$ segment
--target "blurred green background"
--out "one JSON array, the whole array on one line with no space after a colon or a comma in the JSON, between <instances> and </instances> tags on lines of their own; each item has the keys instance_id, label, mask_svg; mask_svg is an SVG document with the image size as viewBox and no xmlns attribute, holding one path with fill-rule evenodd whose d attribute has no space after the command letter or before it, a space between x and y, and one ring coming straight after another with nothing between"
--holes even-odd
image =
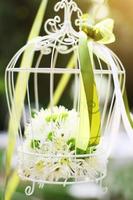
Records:
<instances>
[{"instance_id":1,"label":"blurred green background","mask_svg":"<svg viewBox=\"0 0 133 200\"><path fill-rule=\"evenodd\" d=\"M35 16L41 0L0 0L0 191L2 192L4 188L3 184L4 178L3 174L4 170L5 149L6 145L7 138L5 133L7 129L8 115L6 100L5 96L4 79L4 74L6 66L10 60L17 50L25 44L33 22ZM110 45L110 47L119 57L122 61L125 67L127 75L126 86L129 102L131 111L133 107L133 81L132 77L133 71L133 0L108 0L108 4L101 6L97 15L97 17L102 18L108 16L112 17L115 21L115 28L116 42ZM109 186L110 190L107 196L101 198L103 199L124 200L133 200L133 177L132 173L133 169L133 161L132 163L133 156L130 154L128 158L123 157L116 162L117 159L113 157L110 163L109 168L111 169L109 173L106 181ZM48 186L43 190L36 191L36 197L27 198L23 193L24 189L24 185L22 182L18 188L18 189L13 198L13 200L30 199L37 200L41 199L52 200L58 200L73 199L67 189L62 187ZM99 4L100 0L77 0L77 2L81 8L83 12L88 12L93 13L97 10L96 6ZM45 16L45 20L50 17L54 16L53 7L57 0L49 0L47 11ZM44 33L43 28L42 26L41 35L45 34ZM84 198L89 199L89 195ZM128 163L125 167L124 163ZM79 199L83 199L82 195ZM1 195L0 199L2 199Z\"/></svg>"}]
</instances>

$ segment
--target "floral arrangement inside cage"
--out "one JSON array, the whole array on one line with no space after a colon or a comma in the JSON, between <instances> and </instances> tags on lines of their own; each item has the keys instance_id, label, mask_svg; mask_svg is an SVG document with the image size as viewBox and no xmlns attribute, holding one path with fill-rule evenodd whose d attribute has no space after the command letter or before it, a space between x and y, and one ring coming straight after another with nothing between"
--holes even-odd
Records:
<instances>
[{"instance_id":1,"label":"floral arrangement inside cage","mask_svg":"<svg viewBox=\"0 0 133 200\"><path fill-rule=\"evenodd\" d=\"M125 84L125 71L120 61L112 51L103 45L109 43L114 42L115 38L113 31L113 19L106 19L99 23L95 23L88 15L83 15L75 2L71 0L61 0L55 6L55 11L64 10L64 23L58 15L53 19L48 19L45 24L45 30L48 35L36 38L30 41L22 48L16 54L7 67L5 76L6 82L6 88L7 100L11 117L15 121L23 121L24 126L21 124L17 127L19 135L18 154L18 173L21 178L37 183L41 186L46 183L61 184L68 184L88 182L93 182L101 184L103 179L106 175L107 161L119 128L119 124L122 116L127 120L124 106L122 96ZM72 78L70 85L72 89L72 105L56 104L54 95L57 91L55 85L55 75L62 75L67 77L71 76ZM36 58L35 65L31 67L25 66L21 68L17 67L17 62L21 56L27 49L33 54L39 53L34 57ZM26 80L26 91L25 98L21 101L23 106L22 113L17 105L17 100L14 96L14 91L17 73L23 84L17 89L20 95L24 89L23 80ZM48 75L49 87L45 87L45 81L43 82L44 88L44 94L40 96L46 99L45 90L49 90L50 97L49 98L50 103L48 107L41 106L39 88L39 81L45 80ZM69 60L67 68L58 66L58 59L59 55L63 55L65 60ZM48 59L48 55L50 58L50 68L40 66L42 59ZM72 17L73 13L78 14L74 26L78 27L78 31L75 30L72 23ZM26 189L26 194L30 195L32 192L28 186Z\"/></svg>"}]
</instances>

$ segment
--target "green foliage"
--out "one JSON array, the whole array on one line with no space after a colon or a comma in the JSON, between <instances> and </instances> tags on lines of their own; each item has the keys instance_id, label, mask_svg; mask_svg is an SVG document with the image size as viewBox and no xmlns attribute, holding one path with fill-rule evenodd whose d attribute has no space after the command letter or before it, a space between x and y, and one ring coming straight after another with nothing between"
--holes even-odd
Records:
<instances>
[{"instance_id":1,"label":"green foliage","mask_svg":"<svg viewBox=\"0 0 133 200\"><path fill-rule=\"evenodd\" d=\"M5 87L3 78L0 77L0 94L3 94L4 92Z\"/></svg>"},{"instance_id":2,"label":"green foliage","mask_svg":"<svg viewBox=\"0 0 133 200\"><path fill-rule=\"evenodd\" d=\"M12 196L14 193L19 183L19 178L17 172L15 171L8 180L6 187L5 196L5 200L11 200Z\"/></svg>"},{"instance_id":3,"label":"green foliage","mask_svg":"<svg viewBox=\"0 0 133 200\"><path fill-rule=\"evenodd\" d=\"M4 170L3 169L3 165L4 155L4 150L0 150L0 171Z\"/></svg>"},{"instance_id":4,"label":"green foliage","mask_svg":"<svg viewBox=\"0 0 133 200\"><path fill-rule=\"evenodd\" d=\"M50 132L48 135L48 140L52 141L53 137L53 132Z\"/></svg>"},{"instance_id":5,"label":"green foliage","mask_svg":"<svg viewBox=\"0 0 133 200\"><path fill-rule=\"evenodd\" d=\"M65 113L66 112L59 114L53 114L51 115L46 117L45 120L48 122L56 122L57 121L58 122L60 120L64 120L68 117L68 113L67 112Z\"/></svg>"},{"instance_id":6,"label":"green foliage","mask_svg":"<svg viewBox=\"0 0 133 200\"><path fill-rule=\"evenodd\" d=\"M110 163L108 173L108 175L105 181L105 184L108 186L109 190L109 194L110 198L108 199L119 200L117 199L124 200L133 200L133 172L132 174L133 168L133 163L130 159L126 158L127 159L122 159L118 161L119 160L111 160ZM117 164L120 162L122 164Z\"/></svg>"},{"instance_id":7,"label":"green foliage","mask_svg":"<svg viewBox=\"0 0 133 200\"><path fill-rule=\"evenodd\" d=\"M76 142L74 138L70 139L67 143L70 147L71 152L73 150L75 150L75 146Z\"/></svg>"},{"instance_id":8,"label":"green foliage","mask_svg":"<svg viewBox=\"0 0 133 200\"><path fill-rule=\"evenodd\" d=\"M31 143L31 148L36 149L40 149L40 140L32 140Z\"/></svg>"}]
</instances>

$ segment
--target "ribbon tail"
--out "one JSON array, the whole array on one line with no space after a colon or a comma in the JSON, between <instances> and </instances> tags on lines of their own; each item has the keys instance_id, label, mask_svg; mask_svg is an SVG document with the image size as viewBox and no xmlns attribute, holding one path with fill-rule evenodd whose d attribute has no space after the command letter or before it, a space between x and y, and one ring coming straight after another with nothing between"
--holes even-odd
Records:
<instances>
[{"instance_id":1,"label":"ribbon tail","mask_svg":"<svg viewBox=\"0 0 133 200\"><path fill-rule=\"evenodd\" d=\"M93 59L91 47L91 42L88 47L88 39L86 35L82 31L79 41L79 57L81 69L81 73L80 75L81 79L80 96L80 116L79 133L76 140L76 147L83 150L86 150L89 144L91 145L95 145L99 143L100 135L100 117L99 104L97 91L95 81L93 69Z\"/></svg>"},{"instance_id":2,"label":"ribbon tail","mask_svg":"<svg viewBox=\"0 0 133 200\"><path fill-rule=\"evenodd\" d=\"M90 135L90 126L89 115L87 101L84 85L83 79L81 73L80 76L80 120L79 129L76 140L76 148L86 151L87 148L89 143Z\"/></svg>"}]
</instances>

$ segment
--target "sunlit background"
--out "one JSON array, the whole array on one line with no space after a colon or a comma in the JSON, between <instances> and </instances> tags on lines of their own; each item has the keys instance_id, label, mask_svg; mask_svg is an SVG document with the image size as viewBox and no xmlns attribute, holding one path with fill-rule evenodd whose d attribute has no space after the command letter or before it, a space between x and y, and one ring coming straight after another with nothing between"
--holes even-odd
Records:
<instances>
[{"instance_id":1,"label":"sunlit background","mask_svg":"<svg viewBox=\"0 0 133 200\"><path fill-rule=\"evenodd\" d=\"M4 180L4 164L5 154L4 154L7 142L7 138L8 114L5 94L4 79L4 73L6 66L17 50L25 44L40 2L40 0L0 0L0 191L1 194L4 188L3 184ZM112 154L112 158L109 162L109 170L107 179L105 181L105 186L108 186L108 192L104 197L99 189L89 185L84 185L79 188L77 187L67 188L51 186L47 186L42 190L35 190L35 197L27 198L24 194L24 188L27 183L21 182L12 200L30 199L41 200L43 199L50 200L84 199L127 200L133 200L133 152L131 144L126 137L123 129L121 125L120 138ZM115 21L115 28L116 42L109 47L116 53L123 63L125 67L127 75L126 86L130 109L132 112L133 104L133 30L133 0L109 0L102 4L102 0L76 0L84 13L88 12L99 20L108 16L113 18ZM49 0L45 19L54 16L53 7L57 0ZM45 34L42 27L41 35ZM2 197L0 193L0 200Z\"/></svg>"}]
</instances>

